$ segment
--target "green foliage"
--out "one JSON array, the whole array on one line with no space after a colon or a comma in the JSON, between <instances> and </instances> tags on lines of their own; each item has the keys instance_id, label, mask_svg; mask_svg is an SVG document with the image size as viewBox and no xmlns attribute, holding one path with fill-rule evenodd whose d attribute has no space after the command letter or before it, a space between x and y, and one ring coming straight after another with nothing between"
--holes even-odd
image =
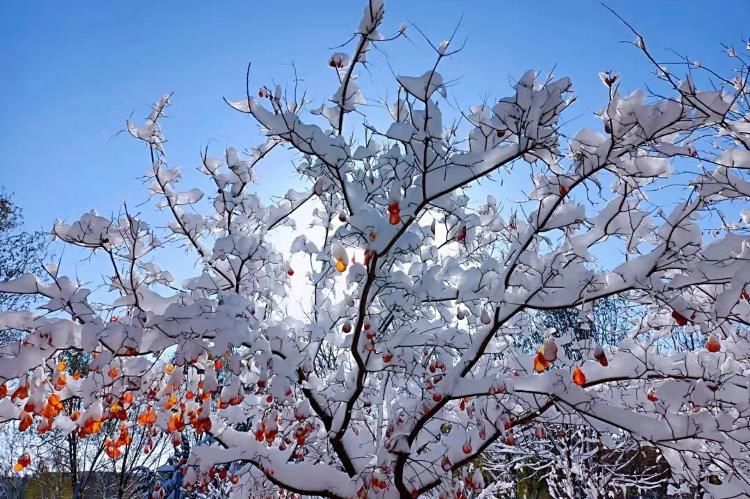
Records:
<instances>
[{"instance_id":1,"label":"green foliage","mask_svg":"<svg viewBox=\"0 0 750 499\"><path fill-rule=\"evenodd\" d=\"M552 499L552 496L549 494L546 479L538 474L535 474L533 470L526 468L522 468L517 471L516 476L517 480L515 490L517 499Z\"/></svg>"},{"instance_id":2,"label":"green foliage","mask_svg":"<svg viewBox=\"0 0 750 499\"><path fill-rule=\"evenodd\" d=\"M73 492L68 475L59 473L38 473L32 477L27 481L23 491L23 495L24 499L45 499L49 498L62 499L73 499Z\"/></svg>"}]
</instances>

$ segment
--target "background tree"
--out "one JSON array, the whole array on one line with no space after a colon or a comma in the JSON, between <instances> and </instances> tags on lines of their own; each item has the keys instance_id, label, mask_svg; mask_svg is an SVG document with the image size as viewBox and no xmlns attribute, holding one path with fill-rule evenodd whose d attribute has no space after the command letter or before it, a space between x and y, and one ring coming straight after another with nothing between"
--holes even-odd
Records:
<instances>
[{"instance_id":1,"label":"background tree","mask_svg":"<svg viewBox=\"0 0 750 499\"><path fill-rule=\"evenodd\" d=\"M0 285L0 291L44 296L43 311L0 313L0 329L15 327L28 336L1 349L0 378L7 393L0 405L0 417L26 428L42 423L92 439L123 415L180 443L190 431L202 439L180 465L184 492L239 497L285 496L358 497L469 497L483 492L482 460L486 450L499 442L514 447L530 424L562 431L552 443L576 461L600 443L615 460L637 446L653 447L669 466L670 480L723 498L750 491L747 330L750 241L739 211L750 195L746 63L733 52L736 78L710 80L702 91L691 74L679 81L654 60L668 86L662 97L620 93L620 77L610 72L600 75L609 96L600 115L602 129L563 133L563 115L573 102L571 81L528 71L514 84L509 97L474 106L450 122L446 80L438 70L455 51L453 38L431 46L434 55L425 67L395 78L395 100L388 102L389 121L354 119L368 108L356 74L368 63L373 47L403 37L406 27L383 35L384 3L372 0L366 5L348 53L334 52L327 61L337 86L328 102L314 109L298 89L266 84L251 92L249 71L244 97L228 103L260 125L267 139L245 157L229 147L220 160L203 151L199 162L213 194L181 187L181 171L169 164L161 123L172 97L160 98L143 124L128 123L128 131L146 146L150 169L148 189L172 220L164 230L127 209L112 219L89 212L76 221L55 224L54 234L64 243L89 250L112 267L108 284L117 298L96 304L89 290L54 268L47 284L29 273ZM532 323L542 311L579 309L586 318L598 302L615 296L637 311L624 338L609 344L570 328L540 335ZM280 145L298 152L295 170L307 185L267 204L252 191L253 170ZM468 188L477 181L517 174L526 184L526 199L507 211L492 197L471 204ZM157 257L167 244L185 244L196 253L198 274L178 284ZM61 385L60 358L71 349L92 355L86 373ZM690 348L671 348L674 338L700 339ZM64 413L65 401L80 403L77 417ZM278 244L283 230L294 235L290 249ZM652 474L638 469L633 480L645 486ZM121 460L122 441L107 447ZM641 35L633 43L651 59ZM289 305L304 300L298 313Z\"/></svg>"},{"instance_id":2,"label":"background tree","mask_svg":"<svg viewBox=\"0 0 750 499\"><path fill-rule=\"evenodd\" d=\"M603 445L597 432L589 425L575 418L550 424L530 423L515 430L512 445L499 441L488 448L483 458L481 469L488 482L498 484L505 496L522 498L573 497L645 497L652 491L657 498L666 494L670 470L654 449L641 449L637 441L624 432L619 432L616 436L618 443L610 448ZM523 338L525 347L531 355L546 338L557 338L556 345L564 349L569 358L579 362L597 348L615 346L625 339L641 308L619 297L609 297L595 302L586 310L579 308L538 311L530 314L531 334ZM560 341L560 337L569 338L567 343Z\"/></svg>"},{"instance_id":3,"label":"background tree","mask_svg":"<svg viewBox=\"0 0 750 499\"><path fill-rule=\"evenodd\" d=\"M22 230L23 224L22 209L15 204L11 195L4 191L0 191L0 281L7 281L28 273L42 274L41 264L45 242L44 234L38 232L30 232ZM28 306L34 298L29 295L22 295L0 292L0 311L7 310L16 310ZM18 331L6 330L0 336L0 343L4 343L16 337Z\"/></svg>"}]
</instances>

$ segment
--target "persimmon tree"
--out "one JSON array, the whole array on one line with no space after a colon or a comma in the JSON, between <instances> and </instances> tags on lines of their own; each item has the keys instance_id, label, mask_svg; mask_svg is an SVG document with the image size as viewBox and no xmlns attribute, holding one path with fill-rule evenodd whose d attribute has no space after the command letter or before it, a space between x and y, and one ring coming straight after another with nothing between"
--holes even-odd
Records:
<instances>
[{"instance_id":1,"label":"persimmon tree","mask_svg":"<svg viewBox=\"0 0 750 499\"><path fill-rule=\"evenodd\" d=\"M267 139L246 157L229 147L220 159L203 152L200 168L207 178L207 190L181 187L181 171L169 163L161 122L172 96L160 98L144 124L128 123L128 131L148 147L149 191L172 221L164 230L127 210L113 219L91 212L71 223L56 222L53 233L64 243L90 250L111 264L110 289L118 296L102 307L89 290L51 265L44 280L29 274L0 285L0 291L47 298L39 310L1 313L0 326L26 331L25 339L2 348L0 419L19 422L21 431L39 423L83 436L96 434L109 421L141 404L134 424L164 432L179 446L187 430L205 437L181 463L184 489L242 498L280 494L328 497L469 497L486 486L478 458L494 445L515 446L525 428L574 422L586 426L604 448L649 446L667 462L674 482L696 484L717 497L739 496L750 490L747 366L750 268L745 202L750 192L745 170L750 167L746 63L732 50L737 72L728 80L690 64L682 79L654 59L638 33L634 43L653 63L667 84L664 96L620 92L620 76L610 72L600 74L608 96L600 115L602 127L569 132L562 116L573 101L571 81L528 71L515 83L509 97L473 106L446 125L447 84L439 69L455 51L453 39L432 46L434 53L423 69L395 78L396 98L386 104L389 121L360 119L366 102L358 77L376 46L405 35L406 27L384 36L382 1L371 0L365 7L348 55L337 51L327 61L337 85L329 101L315 109L294 89L248 83L244 96L228 104L260 125ZM571 351L569 331L550 332L530 351L523 346L536 312L577 308L584 324L598 301L615 295L639 310L625 338L611 346L583 338ZM294 166L308 186L269 203L253 192L254 173L279 148L292 149L301 160ZM187 246L197 256L197 275L177 284L159 254L175 243ZM58 368L60 353L71 348L93 355L86 374L73 379ZM469 199L476 182L499 179L496 195L478 203ZM670 339L688 334L702 339L694 349L671 349ZM282 247L276 234L287 230L295 235L291 247ZM77 399L81 410L69 415L62 404ZM354 140L354 129L365 131L363 141ZM513 210L496 199L513 201Z\"/></svg>"},{"instance_id":2,"label":"persimmon tree","mask_svg":"<svg viewBox=\"0 0 750 499\"><path fill-rule=\"evenodd\" d=\"M83 497L89 494L106 491L115 498L133 497L157 480L154 471L171 453L168 436L154 428L134 424L141 406L146 406L146 401L125 396L122 401L128 405L130 413L118 409L119 401L113 397L104 397L109 406L111 415L96 432L86 433L53 426L46 415L58 410L72 419L77 419L81 408L81 398L73 397L58 401L55 397L48 398L40 418L33 420L31 426L19 433L19 428L7 424L2 430L3 445L0 457L10 471L38 473L51 472L56 474L47 477L45 487L49 497L58 497L70 492L75 497ZM87 367L86 356L75 352L61 352L59 357L63 359L58 365L58 369L63 368L65 377L86 376Z\"/></svg>"}]
</instances>

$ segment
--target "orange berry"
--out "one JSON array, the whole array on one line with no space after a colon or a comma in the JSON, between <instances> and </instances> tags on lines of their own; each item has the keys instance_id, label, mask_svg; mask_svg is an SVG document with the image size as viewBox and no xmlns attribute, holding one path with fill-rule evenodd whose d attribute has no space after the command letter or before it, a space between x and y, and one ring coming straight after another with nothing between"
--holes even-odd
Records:
<instances>
[{"instance_id":1,"label":"orange berry","mask_svg":"<svg viewBox=\"0 0 750 499\"><path fill-rule=\"evenodd\" d=\"M544 371L549 367L550 363L544 357L543 353L540 351L534 358L534 371L540 373Z\"/></svg>"},{"instance_id":2,"label":"orange berry","mask_svg":"<svg viewBox=\"0 0 750 499\"><path fill-rule=\"evenodd\" d=\"M19 430L23 432L31 426L33 422L33 419L31 415L27 412L23 412L21 417L20 420L19 426Z\"/></svg>"},{"instance_id":3,"label":"orange berry","mask_svg":"<svg viewBox=\"0 0 750 499\"><path fill-rule=\"evenodd\" d=\"M706 347L709 352L715 353L720 351L721 350L721 346L720 342L716 336L712 334L710 334L708 340L706 344Z\"/></svg>"},{"instance_id":4,"label":"orange berry","mask_svg":"<svg viewBox=\"0 0 750 499\"><path fill-rule=\"evenodd\" d=\"M17 388L16 389L11 396L11 401L15 402L16 399L24 399L28 398L29 392L28 394L29 389L28 385L24 384L22 385L21 385Z\"/></svg>"},{"instance_id":5,"label":"orange berry","mask_svg":"<svg viewBox=\"0 0 750 499\"><path fill-rule=\"evenodd\" d=\"M583 386L586 382L586 377L583 371L577 366L575 366L572 373L572 378L574 383L580 386Z\"/></svg>"}]
</instances>

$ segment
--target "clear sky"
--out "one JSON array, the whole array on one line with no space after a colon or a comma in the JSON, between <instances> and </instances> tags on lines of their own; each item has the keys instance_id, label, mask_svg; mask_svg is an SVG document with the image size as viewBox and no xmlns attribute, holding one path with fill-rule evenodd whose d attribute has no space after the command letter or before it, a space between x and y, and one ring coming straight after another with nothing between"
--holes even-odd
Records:
<instances>
[{"instance_id":1,"label":"clear sky","mask_svg":"<svg viewBox=\"0 0 750 499\"><path fill-rule=\"evenodd\" d=\"M318 105L335 90L334 77L326 63L332 47L346 41L359 20L364 1L313 2L309 1L263 2L249 1L196 2L175 0L115 2L95 0L60 1L10 0L0 2L0 154L0 181L24 209L28 229L49 228L55 217L71 220L92 207L105 214L116 212L124 199L134 206L146 197L140 178L149 166L142 146L119 132L130 115L138 122L147 114L150 103L165 92L174 91L174 104L166 127L171 164L183 166L192 181L202 147L208 144L218 156L228 144L243 148L259 143L258 131L247 118L230 110L220 98L243 96L245 65L253 61L252 84L291 81L293 61L310 98ZM457 39L466 42L465 50L441 67L445 78L459 80L449 93L464 106L507 95L510 80L530 68L571 76L579 101L567 117L589 124L591 114L602 106L606 93L596 74L608 68L622 74L625 88L636 88L649 78L649 69L634 47L619 42L634 39L624 26L596 1L434 1L386 0L385 33L395 32L401 22L414 22L436 42L448 36L463 15ZM733 43L744 50L750 18L750 4L747 0L703 1L640 1L610 1L610 5L641 30L653 52L664 56L672 48L704 63L721 66L724 61L720 42ZM382 46L395 73L419 75L432 64L432 55L416 31L409 28L410 41L402 40ZM283 193L292 177L283 155L259 168L260 189L264 194ZM373 90L368 97L393 95L394 88L384 55L372 53L372 74L362 74L362 85Z\"/></svg>"}]
</instances>

